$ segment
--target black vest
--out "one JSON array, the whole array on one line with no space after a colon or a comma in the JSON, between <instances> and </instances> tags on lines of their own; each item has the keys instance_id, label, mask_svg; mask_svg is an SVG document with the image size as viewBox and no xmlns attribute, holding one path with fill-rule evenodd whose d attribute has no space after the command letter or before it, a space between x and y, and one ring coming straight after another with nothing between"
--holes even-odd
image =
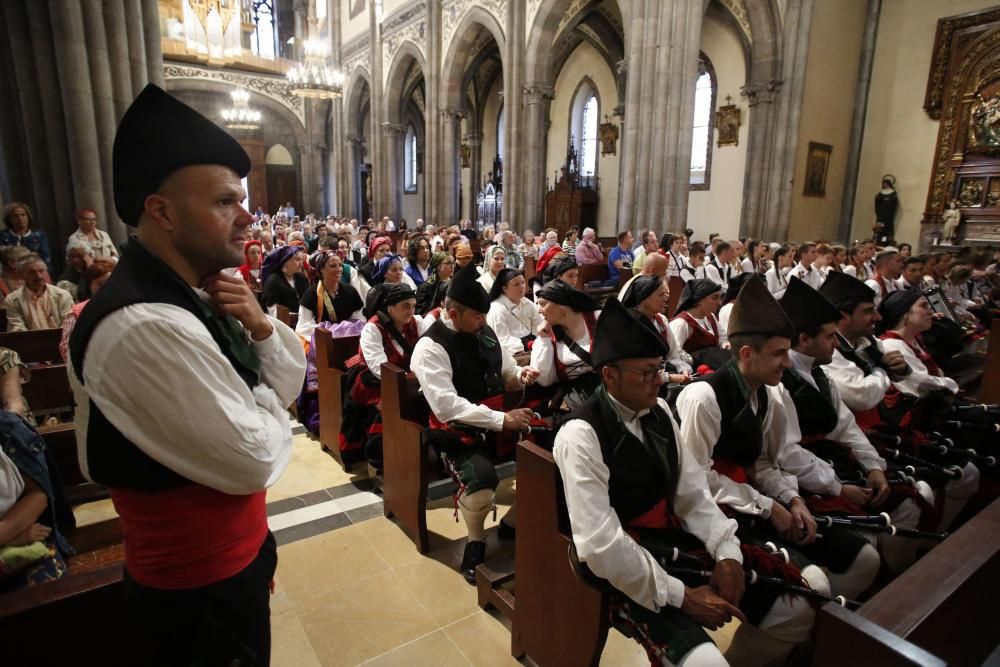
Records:
<instances>
[{"instance_id":1,"label":"black vest","mask_svg":"<svg viewBox=\"0 0 1000 667\"><path fill-rule=\"evenodd\" d=\"M713 388L721 413L721 432L712 454L713 458L725 459L743 467L751 467L763 451L763 422L769 408L768 395L765 387L761 386L757 392L758 411L754 412L748 400L749 389L734 360L732 360L719 370L712 373L703 380Z\"/></svg>"},{"instance_id":2,"label":"black vest","mask_svg":"<svg viewBox=\"0 0 1000 667\"><path fill-rule=\"evenodd\" d=\"M439 318L429 328L424 335L443 347L448 354L452 370L452 380L457 394L473 403L479 403L485 399L503 392L505 384L502 377L502 357L501 348L496 335L489 326L485 325L478 335L459 333L446 326Z\"/></svg>"},{"instance_id":3,"label":"black vest","mask_svg":"<svg viewBox=\"0 0 1000 667\"><path fill-rule=\"evenodd\" d=\"M836 428L838 421L838 414L836 409L829 399L823 396L820 391L797 373L790 369L786 369L783 373L781 382L791 396L798 416L798 424L803 437L825 436Z\"/></svg>"},{"instance_id":4,"label":"black vest","mask_svg":"<svg viewBox=\"0 0 1000 667\"><path fill-rule=\"evenodd\" d=\"M876 367L882 367L882 354L878 347L874 342L862 350L858 350L851 346L848 342L839 332L836 337L837 350L847 359L859 367L863 372L865 376L870 375Z\"/></svg>"},{"instance_id":5,"label":"black vest","mask_svg":"<svg viewBox=\"0 0 1000 667\"><path fill-rule=\"evenodd\" d=\"M664 499L671 505L676 491L678 471L678 458L677 447L668 415L658 405L653 407L649 416L642 418L643 431L646 436L645 443L627 430L601 388L577 409L567 416L566 420L581 419L593 428L601 445L602 457L609 470L609 501L623 525L644 514Z\"/></svg>"},{"instance_id":6,"label":"black vest","mask_svg":"<svg viewBox=\"0 0 1000 667\"><path fill-rule=\"evenodd\" d=\"M104 317L126 306L144 303L163 303L179 307L193 314L208 329L219 348L248 387L253 388L259 381L259 363L247 344L240 351L232 341L233 336L243 335L242 328L233 318L220 316L209 306L171 269L161 260L150 253L134 239L128 245L110 278L83 310L70 337L69 346L73 370L82 385L86 350L91 337ZM181 487L191 482L148 456L118 430L91 399L87 432L87 465L93 480L109 487L151 492ZM158 354L158 350L150 349L150 354ZM172 406L166 405L161 408L168 411Z\"/></svg>"}]
</instances>

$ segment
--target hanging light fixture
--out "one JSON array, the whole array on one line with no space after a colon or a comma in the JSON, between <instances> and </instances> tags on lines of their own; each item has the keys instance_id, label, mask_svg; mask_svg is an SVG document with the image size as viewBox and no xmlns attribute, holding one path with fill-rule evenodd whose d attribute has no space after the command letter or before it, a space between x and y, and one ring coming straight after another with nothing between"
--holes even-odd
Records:
<instances>
[{"instance_id":1,"label":"hanging light fixture","mask_svg":"<svg viewBox=\"0 0 1000 667\"><path fill-rule=\"evenodd\" d=\"M262 116L259 110L249 107L249 93L245 89L237 88L232 91L233 107L221 110L227 128L243 130L255 130L259 128Z\"/></svg>"},{"instance_id":2,"label":"hanging light fixture","mask_svg":"<svg viewBox=\"0 0 1000 667\"><path fill-rule=\"evenodd\" d=\"M338 98L342 95L345 78L343 73L328 66L326 62L328 51L325 45L319 40L307 40L304 45L305 56L302 63L297 64L288 71L287 77L291 91L295 94L304 97L322 99Z\"/></svg>"}]
</instances>

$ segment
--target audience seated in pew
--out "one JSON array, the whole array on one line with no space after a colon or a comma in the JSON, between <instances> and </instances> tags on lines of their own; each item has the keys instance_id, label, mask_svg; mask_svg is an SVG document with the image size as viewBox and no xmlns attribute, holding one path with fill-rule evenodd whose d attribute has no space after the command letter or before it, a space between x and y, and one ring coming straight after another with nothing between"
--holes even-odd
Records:
<instances>
[{"instance_id":1,"label":"audience seated in pew","mask_svg":"<svg viewBox=\"0 0 1000 667\"><path fill-rule=\"evenodd\" d=\"M716 316L724 289L712 280L692 280L685 284L677 310L677 314L672 318L669 325L677 342L692 358L692 366L697 368L704 364L710 368L717 370L726 363L729 357L728 353L720 347L719 323Z\"/></svg>"},{"instance_id":2,"label":"audience seated in pew","mask_svg":"<svg viewBox=\"0 0 1000 667\"><path fill-rule=\"evenodd\" d=\"M25 282L23 286L6 296L4 303L7 313L7 328L8 332L59 328L72 309L74 301L72 295L65 290L50 284L50 278L45 261L36 254L27 254L17 261L17 270Z\"/></svg>"},{"instance_id":3,"label":"audience seated in pew","mask_svg":"<svg viewBox=\"0 0 1000 667\"><path fill-rule=\"evenodd\" d=\"M263 285L261 297L263 304L269 315L276 316L276 305L284 306L291 313L297 313L301 299L308 289L308 280L301 272L305 255L304 251L296 246L281 246L265 256L261 272L262 285Z\"/></svg>"},{"instance_id":4,"label":"audience seated in pew","mask_svg":"<svg viewBox=\"0 0 1000 667\"><path fill-rule=\"evenodd\" d=\"M87 295L94 294L106 281L115 267L116 262L105 259L99 259L91 261L85 270L83 278L88 286ZM59 355L65 363L68 359L68 351L69 339L78 318L83 309L89 301L89 296L87 299L74 305L69 314L62 323L62 336L59 345Z\"/></svg>"}]
</instances>

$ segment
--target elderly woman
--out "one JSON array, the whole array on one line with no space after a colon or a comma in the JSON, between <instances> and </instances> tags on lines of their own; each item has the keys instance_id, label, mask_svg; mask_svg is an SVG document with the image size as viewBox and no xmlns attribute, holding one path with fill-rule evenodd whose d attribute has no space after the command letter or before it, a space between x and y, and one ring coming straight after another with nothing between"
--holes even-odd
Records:
<instances>
[{"instance_id":1,"label":"elderly woman","mask_svg":"<svg viewBox=\"0 0 1000 667\"><path fill-rule=\"evenodd\" d=\"M90 297L107 281L116 265L115 260L105 259L98 259L91 262L84 271L83 279L87 285L87 299L75 304L63 322L61 340L59 346L60 354L64 362L68 361L68 346L70 337L80 314L89 301Z\"/></svg>"},{"instance_id":2,"label":"elderly woman","mask_svg":"<svg viewBox=\"0 0 1000 667\"><path fill-rule=\"evenodd\" d=\"M455 271L456 260L449 254L445 252L436 252L431 258L429 266L430 274L428 279L416 289L417 308L417 314L422 316L432 314L436 318L446 297L449 282Z\"/></svg>"},{"instance_id":3,"label":"elderly woman","mask_svg":"<svg viewBox=\"0 0 1000 667\"><path fill-rule=\"evenodd\" d=\"M527 286L523 275L518 269L504 268L498 275L489 294L491 306L486 319L488 325L494 330L501 345L514 355L529 350L543 323L542 317L534 303L525 297Z\"/></svg>"},{"instance_id":4,"label":"elderly woman","mask_svg":"<svg viewBox=\"0 0 1000 667\"><path fill-rule=\"evenodd\" d=\"M715 371L728 361L730 355L720 347L719 325L715 314L719 308L723 288L711 279L694 279L685 284L677 310L677 315L668 323L677 342L692 358L692 363L696 368L704 363Z\"/></svg>"},{"instance_id":5,"label":"elderly woman","mask_svg":"<svg viewBox=\"0 0 1000 667\"><path fill-rule=\"evenodd\" d=\"M286 307L291 314L298 311L299 303L309 286L308 279L301 272L303 266L304 256L302 249L296 246L283 246L277 248L265 257L261 271L263 287L262 292L262 301L271 316L276 316L278 304Z\"/></svg>"},{"instance_id":6,"label":"elderly woman","mask_svg":"<svg viewBox=\"0 0 1000 667\"><path fill-rule=\"evenodd\" d=\"M492 245L486 252L482 268L482 274L479 279L480 283L487 292L491 290L496 277L499 273L506 265L506 254L503 248L499 245Z\"/></svg>"},{"instance_id":7,"label":"elderly woman","mask_svg":"<svg viewBox=\"0 0 1000 667\"><path fill-rule=\"evenodd\" d=\"M600 377L591 364L590 352L594 329L599 312L599 305L584 293L559 280L555 280L545 285L538 293L538 306L543 318L543 323L532 346L530 367L539 370L538 384L548 387L559 382L561 397L570 410L577 409L600 385Z\"/></svg>"},{"instance_id":8,"label":"elderly woman","mask_svg":"<svg viewBox=\"0 0 1000 667\"><path fill-rule=\"evenodd\" d=\"M295 331L300 336L310 339L317 325L322 322L333 323L348 320L364 320L362 310L364 305L358 292L350 285L342 282L343 261L337 253L330 251L320 251L312 255L310 263L316 271L317 277L316 283L306 291L300 300L298 310L298 319Z\"/></svg>"},{"instance_id":9,"label":"elderly woman","mask_svg":"<svg viewBox=\"0 0 1000 667\"><path fill-rule=\"evenodd\" d=\"M382 470L381 405L381 367L383 363L390 363L408 371L414 346L431 321L416 315L416 293L409 287L399 282L381 284L376 299L372 304L373 313L361 331L358 354L348 361L350 388L342 426L342 449L346 451L357 450L364 444L364 453L371 465L378 471Z\"/></svg>"},{"instance_id":10,"label":"elderly woman","mask_svg":"<svg viewBox=\"0 0 1000 667\"><path fill-rule=\"evenodd\" d=\"M650 329L662 339L669 349L667 360L667 381L671 384L683 384L690 381L691 370L690 357L685 354L673 334L663 313L667 307L670 291L667 283L657 275L640 275L630 282L625 291L622 304L636 315L639 322Z\"/></svg>"},{"instance_id":11,"label":"elderly woman","mask_svg":"<svg viewBox=\"0 0 1000 667\"><path fill-rule=\"evenodd\" d=\"M78 230L69 236L69 243L75 239L87 242L92 249L94 257L100 259L118 258L119 254L117 249L107 233L96 228L97 216L95 209L82 208L76 210L76 221L78 225Z\"/></svg>"},{"instance_id":12,"label":"elderly woman","mask_svg":"<svg viewBox=\"0 0 1000 667\"><path fill-rule=\"evenodd\" d=\"M238 267L237 271L240 277L255 291L259 291L262 289L261 270L263 250L262 243L258 240L249 240L244 243L244 256L245 260L244 264Z\"/></svg>"},{"instance_id":13,"label":"elderly woman","mask_svg":"<svg viewBox=\"0 0 1000 667\"><path fill-rule=\"evenodd\" d=\"M4 207L3 220L7 229L0 230L0 245L9 246L22 246L39 255L45 263L50 272L52 269L50 245L46 234L41 230L32 228L33 220L31 209L26 204L19 202L11 202Z\"/></svg>"},{"instance_id":14,"label":"elderly woman","mask_svg":"<svg viewBox=\"0 0 1000 667\"><path fill-rule=\"evenodd\" d=\"M69 292L73 297L75 302L82 302L88 300L91 295L88 282L85 277L86 269L95 258L90 245L86 240L71 237L66 246L66 267L56 282L57 286Z\"/></svg>"}]
</instances>

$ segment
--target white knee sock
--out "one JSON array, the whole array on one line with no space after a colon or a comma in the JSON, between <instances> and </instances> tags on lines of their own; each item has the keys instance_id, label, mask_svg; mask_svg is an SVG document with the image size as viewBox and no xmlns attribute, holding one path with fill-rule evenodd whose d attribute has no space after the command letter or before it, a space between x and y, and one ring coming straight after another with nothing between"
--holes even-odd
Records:
<instances>
[{"instance_id":1,"label":"white knee sock","mask_svg":"<svg viewBox=\"0 0 1000 667\"><path fill-rule=\"evenodd\" d=\"M832 595L842 595L850 599L855 598L870 587L877 575L881 562L877 550L870 544L865 544L858 553L855 559L846 571L841 573L832 572L827 568L823 568L829 580Z\"/></svg>"},{"instance_id":2,"label":"white knee sock","mask_svg":"<svg viewBox=\"0 0 1000 667\"><path fill-rule=\"evenodd\" d=\"M511 527L516 527L516 500L510 507L506 514L502 517L501 521L507 525Z\"/></svg>"},{"instance_id":3,"label":"white knee sock","mask_svg":"<svg viewBox=\"0 0 1000 667\"><path fill-rule=\"evenodd\" d=\"M962 470L963 475L960 479L949 482L945 485L945 499L940 523L938 529L942 531L947 530L951 523L963 508L970 498L979 488L980 473L977 467L971 463L967 463Z\"/></svg>"},{"instance_id":4,"label":"white knee sock","mask_svg":"<svg viewBox=\"0 0 1000 667\"><path fill-rule=\"evenodd\" d=\"M467 526L470 541L485 541L485 530L484 526L486 518L493 507L494 492L489 489L483 489L469 494L465 494L460 497L458 502L464 520Z\"/></svg>"},{"instance_id":5,"label":"white knee sock","mask_svg":"<svg viewBox=\"0 0 1000 667\"><path fill-rule=\"evenodd\" d=\"M676 667L727 667L729 664L715 644L711 642L706 642L698 645L682 656L676 664ZM668 667L673 667L673 663L665 662Z\"/></svg>"}]
</instances>

